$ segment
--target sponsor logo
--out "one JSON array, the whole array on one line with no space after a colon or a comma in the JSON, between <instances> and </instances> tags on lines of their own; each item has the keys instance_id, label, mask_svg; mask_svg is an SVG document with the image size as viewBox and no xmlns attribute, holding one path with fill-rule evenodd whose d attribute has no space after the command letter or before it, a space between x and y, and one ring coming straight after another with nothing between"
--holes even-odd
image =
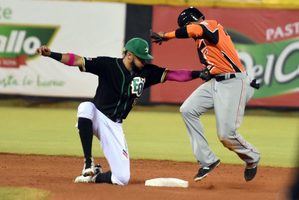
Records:
<instances>
[{"instance_id":1,"label":"sponsor logo","mask_svg":"<svg viewBox=\"0 0 299 200\"><path fill-rule=\"evenodd\" d=\"M18 68L21 66L26 65L26 60L31 58L35 56L36 49L42 45L48 45L57 31L58 27L51 26L21 25L17 25L1 24L0 27L0 67L11 68Z\"/></svg>"},{"instance_id":2,"label":"sponsor logo","mask_svg":"<svg viewBox=\"0 0 299 200\"><path fill-rule=\"evenodd\" d=\"M9 7L1 7L0 5L0 20L8 20L12 18L12 9Z\"/></svg>"},{"instance_id":3,"label":"sponsor logo","mask_svg":"<svg viewBox=\"0 0 299 200\"><path fill-rule=\"evenodd\" d=\"M284 26L279 26L271 28L266 29L265 36L266 34L266 40L269 41L273 40L282 39L289 37L294 37L295 35L299 35L299 21L297 21L297 22L285 24Z\"/></svg>"},{"instance_id":4,"label":"sponsor logo","mask_svg":"<svg viewBox=\"0 0 299 200\"><path fill-rule=\"evenodd\" d=\"M239 51L239 55L242 62L246 68L249 75L257 79L263 85L262 89L255 92L255 97L263 97L279 95L280 94L298 90L299 82L299 63L298 59L299 55L299 40L294 39L268 44L261 44L251 45L237 44L236 46Z\"/></svg>"}]
</instances>

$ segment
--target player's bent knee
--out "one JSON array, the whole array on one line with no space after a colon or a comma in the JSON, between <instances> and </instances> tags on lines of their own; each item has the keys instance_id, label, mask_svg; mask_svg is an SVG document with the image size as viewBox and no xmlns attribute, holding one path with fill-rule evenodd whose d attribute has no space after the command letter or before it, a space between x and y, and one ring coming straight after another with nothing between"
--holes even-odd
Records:
<instances>
[{"instance_id":1,"label":"player's bent knee","mask_svg":"<svg viewBox=\"0 0 299 200\"><path fill-rule=\"evenodd\" d=\"M125 177L121 177L120 179L123 185L128 185L130 178L130 176L123 176Z\"/></svg>"},{"instance_id":2,"label":"player's bent knee","mask_svg":"<svg viewBox=\"0 0 299 200\"><path fill-rule=\"evenodd\" d=\"M196 117L196 118L200 117L200 113L196 112L193 108L184 103L180 108L180 110L182 117L186 119L188 118L192 118Z\"/></svg>"},{"instance_id":3,"label":"player's bent knee","mask_svg":"<svg viewBox=\"0 0 299 200\"><path fill-rule=\"evenodd\" d=\"M180 106L180 111L183 116L189 114L189 110L185 103L184 104Z\"/></svg>"},{"instance_id":4,"label":"player's bent knee","mask_svg":"<svg viewBox=\"0 0 299 200\"><path fill-rule=\"evenodd\" d=\"M95 106L94 105L92 102L82 102L78 107L78 111L77 116L78 118L82 118L93 119L94 115Z\"/></svg>"},{"instance_id":5,"label":"player's bent knee","mask_svg":"<svg viewBox=\"0 0 299 200\"><path fill-rule=\"evenodd\" d=\"M232 142L230 138L228 137L230 136L224 135L220 136L219 137L220 142L224 145L223 146L229 149L232 149Z\"/></svg>"},{"instance_id":6,"label":"player's bent knee","mask_svg":"<svg viewBox=\"0 0 299 200\"><path fill-rule=\"evenodd\" d=\"M114 175L113 173L112 177L112 181L114 184L121 185L128 185L130 178L130 173L124 173L122 174L116 174Z\"/></svg>"}]
</instances>

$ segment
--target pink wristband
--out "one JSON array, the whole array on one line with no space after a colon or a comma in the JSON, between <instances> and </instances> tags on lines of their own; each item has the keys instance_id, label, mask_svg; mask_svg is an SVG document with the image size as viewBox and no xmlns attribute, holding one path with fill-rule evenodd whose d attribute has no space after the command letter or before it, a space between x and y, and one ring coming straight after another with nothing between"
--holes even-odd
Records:
<instances>
[{"instance_id":1,"label":"pink wristband","mask_svg":"<svg viewBox=\"0 0 299 200\"><path fill-rule=\"evenodd\" d=\"M169 70L166 76L166 80L171 81L184 82L192 80L192 72L187 70Z\"/></svg>"},{"instance_id":2,"label":"pink wristband","mask_svg":"<svg viewBox=\"0 0 299 200\"><path fill-rule=\"evenodd\" d=\"M72 53L67 54L69 55L69 59L67 63L66 64L66 65L73 66L75 61L75 55Z\"/></svg>"}]
</instances>

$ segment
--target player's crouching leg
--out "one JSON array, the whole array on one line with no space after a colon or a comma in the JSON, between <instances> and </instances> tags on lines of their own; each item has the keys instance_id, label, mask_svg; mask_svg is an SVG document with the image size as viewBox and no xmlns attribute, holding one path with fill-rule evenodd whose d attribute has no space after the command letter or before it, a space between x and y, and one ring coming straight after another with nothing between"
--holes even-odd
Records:
<instances>
[{"instance_id":1,"label":"player's crouching leg","mask_svg":"<svg viewBox=\"0 0 299 200\"><path fill-rule=\"evenodd\" d=\"M88 175L92 175L94 170L94 165L92 155L92 149L93 129L93 122L95 106L90 102L84 102L79 105L77 114L78 120L77 127L79 131L79 134L81 142L84 155L84 165L82 171L83 178L83 182L88 182L87 178Z\"/></svg>"}]
</instances>

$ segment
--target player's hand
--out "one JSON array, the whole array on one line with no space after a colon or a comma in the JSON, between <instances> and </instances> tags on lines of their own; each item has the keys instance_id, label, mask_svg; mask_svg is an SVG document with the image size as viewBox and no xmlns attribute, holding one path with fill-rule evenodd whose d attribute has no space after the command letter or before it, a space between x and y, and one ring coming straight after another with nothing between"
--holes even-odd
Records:
<instances>
[{"instance_id":1,"label":"player's hand","mask_svg":"<svg viewBox=\"0 0 299 200\"><path fill-rule=\"evenodd\" d=\"M36 51L36 53L44 56L50 56L51 52L51 50L46 46L43 46L39 47Z\"/></svg>"},{"instance_id":2,"label":"player's hand","mask_svg":"<svg viewBox=\"0 0 299 200\"><path fill-rule=\"evenodd\" d=\"M210 80L212 78L212 74L211 76L210 72L208 68L204 68L201 72L200 70L199 77L200 78L206 81Z\"/></svg>"},{"instance_id":3,"label":"player's hand","mask_svg":"<svg viewBox=\"0 0 299 200\"><path fill-rule=\"evenodd\" d=\"M153 40L151 41L160 45L162 44L162 42L169 40L164 37L165 32L164 34L164 32L160 32L156 33L157 32L152 32L152 30L150 30L150 38Z\"/></svg>"}]
</instances>

